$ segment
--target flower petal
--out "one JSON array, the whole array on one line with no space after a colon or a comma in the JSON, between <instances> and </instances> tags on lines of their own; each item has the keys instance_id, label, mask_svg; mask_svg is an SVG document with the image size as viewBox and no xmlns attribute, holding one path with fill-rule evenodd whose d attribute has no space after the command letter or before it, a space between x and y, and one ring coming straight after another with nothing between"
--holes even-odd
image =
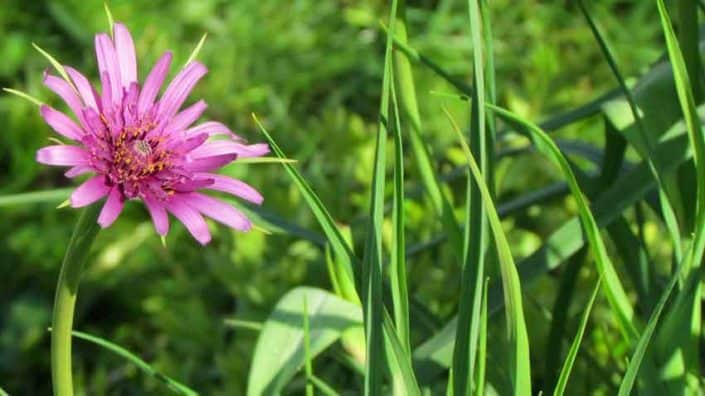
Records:
<instances>
[{"instance_id":1,"label":"flower petal","mask_svg":"<svg viewBox=\"0 0 705 396\"><path fill-rule=\"evenodd\" d=\"M198 125L191 128L186 131L186 136L188 136L203 133L208 133L209 136L218 135L229 135L235 139L240 140L241 138L232 132L228 127L223 124L219 122L212 121L208 121Z\"/></svg>"},{"instance_id":2,"label":"flower petal","mask_svg":"<svg viewBox=\"0 0 705 396\"><path fill-rule=\"evenodd\" d=\"M120 103L122 92L121 77L119 63L116 51L112 41L108 35L104 33L100 33L95 36L95 43L98 66L104 91L109 86L112 103Z\"/></svg>"},{"instance_id":3,"label":"flower petal","mask_svg":"<svg viewBox=\"0 0 705 396\"><path fill-rule=\"evenodd\" d=\"M244 182L230 177L221 175L204 173L197 176L214 180L213 183L204 188L214 190L225 192L234 195L251 202L260 205L263 201L263 196L251 186Z\"/></svg>"},{"instance_id":4,"label":"flower petal","mask_svg":"<svg viewBox=\"0 0 705 396\"><path fill-rule=\"evenodd\" d=\"M65 70L72 80L75 86L76 87L85 107L90 107L98 111L100 111L97 100L99 96L92 85L86 77L75 69L69 66L64 66Z\"/></svg>"},{"instance_id":5,"label":"flower petal","mask_svg":"<svg viewBox=\"0 0 705 396\"><path fill-rule=\"evenodd\" d=\"M76 123L63 113L58 111L47 105L42 105L40 108L40 112L45 121L58 133L65 137L74 140L80 140L84 133L84 132Z\"/></svg>"},{"instance_id":6,"label":"flower petal","mask_svg":"<svg viewBox=\"0 0 705 396\"><path fill-rule=\"evenodd\" d=\"M199 101L180 112L171 120L165 129L168 134L182 132L200 117L207 107L206 101L200 100Z\"/></svg>"},{"instance_id":7,"label":"flower petal","mask_svg":"<svg viewBox=\"0 0 705 396\"><path fill-rule=\"evenodd\" d=\"M127 89L132 82L137 82L137 67L135 49L132 37L123 23L114 23L113 30L113 34L119 67L122 87Z\"/></svg>"},{"instance_id":8,"label":"flower petal","mask_svg":"<svg viewBox=\"0 0 705 396\"><path fill-rule=\"evenodd\" d=\"M86 206L92 204L106 195L107 195L110 189L105 183L105 177L100 174L89 179L79 186L72 194L70 198L71 206L75 208Z\"/></svg>"},{"instance_id":9,"label":"flower petal","mask_svg":"<svg viewBox=\"0 0 705 396\"><path fill-rule=\"evenodd\" d=\"M88 164L88 153L80 147L71 145L54 145L44 147L38 150L36 154L36 161L43 164L57 166L69 166L84 165Z\"/></svg>"},{"instance_id":10,"label":"flower petal","mask_svg":"<svg viewBox=\"0 0 705 396\"><path fill-rule=\"evenodd\" d=\"M117 187L113 187L110 192L106 201L97 219L98 224L103 228L110 226L117 218L123 209L124 203L124 198Z\"/></svg>"},{"instance_id":11,"label":"flower petal","mask_svg":"<svg viewBox=\"0 0 705 396\"><path fill-rule=\"evenodd\" d=\"M90 166L86 165L78 165L71 168L63 174L68 178L72 178L94 171L94 169Z\"/></svg>"},{"instance_id":12,"label":"flower petal","mask_svg":"<svg viewBox=\"0 0 705 396\"><path fill-rule=\"evenodd\" d=\"M248 218L229 204L200 193L193 192L188 194L184 198L188 205L199 211L207 216L232 228L241 231L249 231L252 225Z\"/></svg>"},{"instance_id":13,"label":"flower petal","mask_svg":"<svg viewBox=\"0 0 705 396\"><path fill-rule=\"evenodd\" d=\"M185 203L182 197L175 197L167 203L166 207L176 218L180 220L196 240L203 245L207 244L212 239L206 223L200 213Z\"/></svg>"},{"instance_id":14,"label":"flower petal","mask_svg":"<svg viewBox=\"0 0 705 396\"><path fill-rule=\"evenodd\" d=\"M233 161L237 158L237 154L227 154L225 155L220 155L196 159L186 163L184 165L187 169L193 172L207 172L212 170L217 169Z\"/></svg>"},{"instance_id":15,"label":"flower petal","mask_svg":"<svg viewBox=\"0 0 705 396\"><path fill-rule=\"evenodd\" d=\"M237 154L238 158L258 157L267 154L269 151L269 146L264 143L249 145L242 144L242 143L230 140L216 140L203 145L193 150L190 155L195 159L217 155L230 154Z\"/></svg>"},{"instance_id":16,"label":"flower petal","mask_svg":"<svg viewBox=\"0 0 705 396\"><path fill-rule=\"evenodd\" d=\"M144 199L145 206L146 206L151 216L156 230L158 234L164 236L168 233L169 227L169 221L167 212L165 208L162 204L157 202L150 199Z\"/></svg>"},{"instance_id":17,"label":"flower petal","mask_svg":"<svg viewBox=\"0 0 705 396\"><path fill-rule=\"evenodd\" d=\"M45 71L43 83L60 97L62 98L79 120L84 127L85 125L82 110L83 106L81 101L72 87L63 79L52 75Z\"/></svg>"},{"instance_id":18,"label":"flower petal","mask_svg":"<svg viewBox=\"0 0 705 396\"><path fill-rule=\"evenodd\" d=\"M199 62L192 61L177 75L167 88L159 103L159 112L158 116L161 122L168 122L176 113L182 105L190 92L196 84L207 72L207 68Z\"/></svg>"},{"instance_id":19,"label":"flower petal","mask_svg":"<svg viewBox=\"0 0 705 396\"><path fill-rule=\"evenodd\" d=\"M153 105L156 97L167 75L172 58L172 52L166 52L158 61L153 68L146 79L139 96L138 105L138 112L141 116L148 111Z\"/></svg>"}]
</instances>

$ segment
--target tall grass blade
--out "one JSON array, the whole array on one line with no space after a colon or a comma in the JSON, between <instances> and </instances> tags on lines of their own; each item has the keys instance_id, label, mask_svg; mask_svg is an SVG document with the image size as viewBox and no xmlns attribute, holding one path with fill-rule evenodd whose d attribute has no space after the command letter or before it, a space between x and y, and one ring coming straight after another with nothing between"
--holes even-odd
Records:
<instances>
[{"instance_id":1,"label":"tall grass blade","mask_svg":"<svg viewBox=\"0 0 705 396\"><path fill-rule=\"evenodd\" d=\"M183 395L192 396L199 395L196 391L156 370L150 365L138 356L126 349L116 344L102 338L86 333L74 330L71 334L75 337L95 344L102 347L132 363L146 374L154 378L165 385L175 393Z\"/></svg>"},{"instance_id":2,"label":"tall grass blade","mask_svg":"<svg viewBox=\"0 0 705 396\"><path fill-rule=\"evenodd\" d=\"M403 120L409 125L409 141L413 156L416 165L423 185L435 212L440 219L448 236L452 250L457 254L458 259L462 262L462 248L463 244L461 231L453 212L453 207L443 191L429 149L423 139L421 118L417 101L415 83L409 58L400 51L395 51L394 65L396 69L394 73L401 110L404 116ZM400 0L399 3L397 24L394 30L394 37L398 49L400 44L405 44L407 40L406 15L406 0Z\"/></svg>"},{"instance_id":3,"label":"tall grass blade","mask_svg":"<svg viewBox=\"0 0 705 396\"><path fill-rule=\"evenodd\" d=\"M472 180L472 174L468 173L463 242L463 260L456 336L453 360L453 390L455 395L467 395L472 393L474 373L479 332L482 297L482 284L484 280L485 255L488 241L487 230L487 221L479 187ZM485 112L484 43L479 0L470 0L467 2L473 52L473 84L475 88L471 97L470 147L473 157L478 159L480 171L483 175L483 183L489 187L491 197L494 183L490 173L492 166L488 152L495 150L488 140L485 125Z\"/></svg>"},{"instance_id":4,"label":"tall grass blade","mask_svg":"<svg viewBox=\"0 0 705 396\"><path fill-rule=\"evenodd\" d=\"M484 396L485 391L487 352L487 343L488 303L489 277L484 281L482 305L480 319L480 324L478 345L477 360L476 364L475 391L475 396Z\"/></svg>"},{"instance_id":5,"label":"tall grass blade","mask_svg":"<svg viewBox=\"0 0 705 396\"><path fill-rule=\"evenodd\" d=\"M491 195L486 185L485 180L473 156L472 152L465 141L459 128L448 111L444 109L458 137L472 174L474 180L480 190L482 202L486 208L487 216L498 256L506 309L505 310L510 351L506 365L510 375L513 393L517 395L531 395L531 383L529 343L522 304L522 298L520 281L512 255Z\"/></svg>"},{"instance_id":6,"label":"tall grass blade","mask_svg":"<svg viewBox=\"0 0 705 396\"><path fill-rule=\"evenodd\" d=\"M576 335L572 343L557 382L554 392L554 396L559 396L563 395L575 361L579 348L581 344L594 302L600 289L600 281L599 277L584 312Z\"/></svg>"},{"instance_id":7,"label":"tall grass blade","mask_svg":"<svg viewBox=\"0 0 705 396\"><path fill-rule=\"evenodd\" d=\"M392 67L392 38L394 34L396 22L397 1L393 0L389 18L389 27L390 33L387 37L380 105L378 129L376 138L372 185L370 200L370 217L367 230L367 237L362 265L363 278L362 283L363 296L362 300L365 323L366 355L364 386L365 395L379 395L381 391L381 379L385 362L383 331L383 308L384 304L382 290L383 257L382 242L382 230L384 218L384 201L386 161L386 143L389 131L390 86L393 82Z\"/></svg>"},{"instance_id":8,"label":"tall grass blade","mask_svg":"<svg viewBox=\"0 0 705 396\"><path fill-rule=\"evenodd\" d=\"M683 262L681 262L662 294L647 323L645 328L640 337L637 344L619 388L619 396L626 396L630 395L642 362L665 305L669 298L677 282L681 278L681 273L685 266Z\"/></svg>"},{"instance_id":9,"label":"tall grass blade","mask_svg":"<svg viewBox=\"0 0 705 396\"><path fill-rule=\"evenodd\" d=\"M638 335L637 328L634 322L634 312L620 279L608 255L607 250L594 217L589 207L588 203L579 186L576 178L567 160L550 137L536 126L501 108L492 105L488 107L506 121L517 126L520 132L527 134L537 149L559 168L566 179L577 204L580 218L587 238L603 281L607 298L616 316L622 333L626 340L631 341L636 339Z\"/></svg>"},{"instance_id":10,"label":"tall grass blade","mask_svg":"<svg viewBox=\"0 0 705 396\"><path fill-rule=\"evenodd\" d=\"M663 178L659 172L658 164L654 164L651 154L653 151L652 144L639 111L637 103L622 74L617 64L616 59L608 43L602 34L599 28L583 3L583 0L578 0L577 3L586 20L606 59L610 68L617 80L621 89L624 94L634 119L643 147L636 145L635 146L640 152L641 156L648 164L659 187L661 209L665 220L666 225L672 240L674 253L679 262L682 256L682 251L680 229L677 223L676 216L673 203L676 198L673 193L669 194L669 190L665 188Z\"/></svg>"},{"instance_id":11,"label":"tall grass blade","mask_svg":"<svg viewBox=\"0 0 705 396\"><path fill-rule=\"evenodd\" d=\"M393 127L394 147L394 161L393 220L392 243L390 263L390 270L392 297L394 312L394 322L399 340L408 356L411 352L409 318L409 301L407 281L406 248L404 231L405 225L404 202L404 165L402 133L396 91L394 84L390 84L394 121Z\"/></svg>"},{"instance_id":12,"label":"tall grass blade","mask_svg":"<svg viewBox=\"0 0 705 396\"><path fill-rule=\"evenodd\" d=\"M52 202L58 202L67 199L73 190L69 188L62 189L56 189L30 192L7 195L0 196L0 208L5 207L9 207L39 203Z\"/></svg>"},{"instance_id":13,"label":"tall grass blade","mask_svg":"<svg viewBox=\"0 0 705 396\"><path fill-rule=\"evenodd\" d=\"M310 348L310 328L308 314L308 307L306 294L304 295L303 302L303 315L304 353L306 384L306 396L313 396L314 393L312 380L313 376L312 359Z\"/></svg>"}]
</instances>

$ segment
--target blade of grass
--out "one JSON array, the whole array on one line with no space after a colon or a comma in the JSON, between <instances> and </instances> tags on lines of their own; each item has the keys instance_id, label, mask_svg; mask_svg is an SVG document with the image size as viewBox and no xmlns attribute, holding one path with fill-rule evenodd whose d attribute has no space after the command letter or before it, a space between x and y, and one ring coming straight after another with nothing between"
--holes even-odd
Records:
<instances>
[{"instance_id":1,"label":"blade of grass","mask_svg":"<svg viewBox=\"0 0 705 396\"><path fill-rule=\"evenodd\" d=\"M390 33L387 37L379 114L379 120L375 146L372 185L370 196L370 215L362 264L363 277L362 282L363 296L362 300L363 306L366 346L366 358L364 382L364 392L366 396L381 394L381 379L385 363L383 329L383 313L382 276L383 268L382 231L384 219L384 203L386 152L386 143L389 132L390 83L392 85L392 38L394 34L396 22L397 1L393 0L389 16L389 27ZM396 373L392 372L392 377L396 378Z\"/></svg>"},{"instance_id":2,"label":"blade of grass","mask_svg":"<svg viewBox=\"0 0 705 396\"><path fill-rule=\"evenodd\" d=\"M43 102L27 93L17 90L9 88L2 88L2 90L8 93L15 95L28 101L38 106L42 106Z\"/></svg>"},{"instance_id":3,"label":"blade of grass","mask_svg":"<svg viewBox=\"0 0 705 396\"><path fill-rule=\"evenodd\" d=\"M329 396L337 396L340 394L337 392L329 385L321 379L314 375L314 376L311 377L311 381L322 394Z\"/></svg>"},{"instance_id":4,"label":"blade of grass","mask_svg":"<svg viewBox=\"0 0 705 396\"><path fill-rule=\"evenodd\" d=\"M475 396L485 396L485 380L487 353L487 331L488 313L487 309L488 301L489 278L486 278L483 289L483 296L481 313L480 318L480 324L477 359L476 375L475 384Z\"/></svg>"},{"instance_id":5,"label":"blade of grass","mask_svg":"<svg viewBox=\"0 0 705 396\"><path fill-rule=\"evenodd\" d=\"M395 84L390 84L392 104L394 119L393 133L394 137L394 159L393 224L392 245L390 263L390 271L393 307L394 307L394 321L398 338L408 356L411 352L409 321L409 308L407 280L406 253L406 248L404 232L405 225L404 210L404 167L402 134L396 93Z\"/></svg>"},{"instance_id":6,"label":"blade of grass","mask_svg":"<svg viewBox=\"0 0 705 396\"><path fill-rule=\"evenodd\" d=\"M568 162L551 138L536 126L506 110L489 104L491 110L506 121L517 126L520 132L526 133L538 150L560 169L567 181L577 204L580 218L599 271L603 280L608 301L617 317L620 329L626 340L630 342L638 337L637 327L634 322L634 313L618 275L608 255L597 224L586 199L579 186L576 178Z\"/></svg>"},{"instance_id":7,"label":"blade of grass","mask_svg":"<svg viewBox=\"0 0 705 396\"><path fill-rule=\"evenodd\" d=\"M626 396L630 395L642 362L664 307L670 296L678 280L680 279L682 270L686 267L683 262L681 262L662 294L648 321L646 326L639 339L619 388L619 396Z\"/></svg>"},{"instance_id":8,"label":"blade of grass","mask_svg":"<svg viewBox=\"0 0 705 396\"><path fill-rule=\"evenodd\" d=\"M389 366L393 379L393 385L398 388L394 389L395 394L406 396L420 396L420 392L411 363L410 355L403 347L396 336L395 330L389 315L385 310L383 323L384 329L384 344L386 356L389 361Z\"/></svg>"},{"instance_id":9,"label":"blade of grass","mask_svg":"<svg viewBox=\"0 0 705 396\"><path fill-rule=\"evenodd\" d=\"M9 396L9 394L1 388L0 389L0 396Z\"/></svg>"},{"instance_id":10,"label":"blade of grass","mask_svg":"<svg viewBox=\"0 0 705 396\"><path fill-rule=\"evenodd\" d=\"M458 319L453 356L453 393L457 395L467 395L472 393L474 373L479 333L479 322L482 300L482 284L484 280L485 257L488 243L487 221L479 187L472 180L473 174L467 173L466 211L464 223L462 272L458 308ZM493 183L490 172L492 165L488 152L494 148L487 136L485 125L485 82L484 71L485 63L483 51L484 44L480 8L477 0L469 0L467 3L473 53L473 84L475 88L471 96L470 148L473 156L479 161L479 169L483 175L483 183L487 185L492 197Z\"/></svg>"},{"instance_id":11,"label":"blade of grass","mask_svg":"<svg viewBox=\"0 0 705 396\"><path fill-rule=\"evenodd\" d=\"M557 396L563 395L575 361L578 352L580 347L595 299L600 289L600 279L598 279L585 309L576 335L572 343L560 374L558 380L556 387L553 394Z\"/></svg>"},{"instance_id":12,"label":"blade of grass","mask_svg":"<svg viewBox=\"0 0 705 396\"><path fill-rule=\"evenodd\" d=\"M208 33L204 33L194 49L188 58L184 65L188 65L190 63L195 60L203 46L208 35Z\"/></svg>"},{"instance_id":13,"label":"blade of grass","mask_svg":"<svg viewBox=\"0 0 705 396\"><path fill-rule=\"evenodd\" d=\"M330 243L331 247L337 258L336 262L342 266L342 273L346 274L346 282L354 286L355 280L353 264L358 262L348 245L327 209L305 180L292 164L284 162L282 164L301 191L304 198L319 223ZM254 114L252 114L253 119L266 138L275 154L282 159L287 158Z\"/></svg>"},{"instance_id":14,"label":"blade of grass","mask_svg":"<svg viewBox=\"0 0 705 396\"><path fill-rule=\"evenodd\" d=\"M702 267L703 252L705 245L705 139L695 105L695 98L691 88L693 83L697 84L698 80L690 81L685 60L665 6L662 0L657 1L661 24L663 29L679 102L685 121L690 142L693 149L697 188L696 192L694 233L693 237L692 248L686 259L684 272L680 279L685 278L687 284L694 278L698 271L692 271L695 266ZM693 380L690 385L698 386L698 340L701 330L700 309L701 301L700 294L701 282L697 281L694 287L686 289L689 293L681 293L664 324L663 331L669 331L668 337L659 338L657 351L662 361L667 362L663 370L667 378L678 378L682 380L669 382L669 392L684 392L689 383L688 373L692 373Z\"/></svg>"},{"instance_id":15,"label":"blade of grass","mask_svg":"<svg viewBox=\"0 0 705 396\"><path fill-rule=\"evenodd\" d=\"M261 331L264 325L260 322L252 321L237 319L224 319L223 323L226 325L234 328L245 329L258 332Z\"/></svg>"},{"instance_id":16,"label":"blade of grass","mask_svg":"<svg viewBox=\"0 0 705 396\"><path fill-rule=\"evenodd\" d=\"M587 252L587 248L582 248L564 264L561 273L561 279L559 289L555 299L552 311L552 318L549 332L546 342L546 351L545 380L543 386L543 390L555 389L560 373L559 369L562 357L562 343L556 343L555 340L562 340L565 335L569 309L575 293L578 275L586 260Z\"/></svg>"},{"instance_id":17,"label":"blade of grass","mask_svg":"<svg viewBox=\"0 0 705 396\"><path fill-rule=\"evenodd\" d=\"M409 125L409 140L413 155L422 183L436 214L440 219L448 236L453 250L457 255L458 259L462 262L462 235L453 211L451 203L443 192L429 149L423 140L421 118L416 96L416 90L411 66L409 58L399 51L395 51L394 65L395 69L394 74L400 101L400 105L404 119ZM398 44L407 42L406 14L406 0L400 0L399 3L397 24L395 28L393 37Z\"/></svg>"},{"instance_id":18,"label":"blade of grass","mask_svg":"<svg viewBox=\"0 0 705 396\"><path fill-rule=\"evenodd\" d=\"M699 48L698 15L696 0L677 0L678 18L678 25L679 29L677 38L684 58L684 62L689 79L692 84L691 87L693 94L696 103L701 103L703 99L703 79L702 81L703 68L701 59L699 55Z\"/></svg>"},{"instance_id":19,"label":"blade of grass","mask_svg":"<svg viewBox=\"0 0 705 396\"><path fill-rule=\"evenodd\" d=\"M168 376L159 372L141 358L124 348L116 344L102 338L86 333L74 330L71 334L75 337L93 343L110 351L132 363L146 374L154 378L165 385L175 393L190 396L195 396L199 394L192 389L182 384Z\"/></svg>"},{"instance_id":20,"label":"blade of grass","mask_svg":"<svg viewBox=\"0 0 705 396\"><path fill-rule=\"evenodd\" d=\"M529 342L527 333L522 304L521 285L515 264L504 232L490 193L484 181L485 180L476 162L470 149L465 141L459 128L448 111L443 109L449 120L459 140L474 179L480 190L482 202L485 206L490 227L498 256L506 307L505 311L510 349L507 365L509 369L513 393L519 395L531 395L531 384Z\"/></svg>"},{"instance_id":21,"label":"blade of grass","mask_svg":"<svg viewBox=\"0 0 705 396\"><path fill-rule=\"evenodd\" d=\"M667 189L659 170L658 164L653 163L651 154L653 151L651 140L640 115L637 103L622 74L617 64L616 59L608 43L585 6L582 0L578 0L577 3L604 55L612 72L616 78L632 112L643 147L634 146L639 151L642 158L647 162L656 181L659 189L661 208L669 234L671 238L676 259L680 261L682 257L680 228L678 227L675 209L676 196Z\"/></svg>"}]
</instances>

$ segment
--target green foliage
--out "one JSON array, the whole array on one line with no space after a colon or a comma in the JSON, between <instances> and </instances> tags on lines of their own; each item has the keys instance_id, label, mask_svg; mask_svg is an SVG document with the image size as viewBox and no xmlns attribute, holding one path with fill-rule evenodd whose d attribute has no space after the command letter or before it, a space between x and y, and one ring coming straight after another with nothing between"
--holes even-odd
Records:
<instances>
[{"instance_id":1,"label":"green foliage","mask_svg":"<svg viewBox=\"0 0 705 396\"><path fill-rule=\"evenodd\" d=\"M36 111L38 102L66 108L42 83L42 70L63 74L63 63L81 70L98 82L92 35L121 20L134 32L141 78L165 49L173 50L177 66L197 57L210 71L193 95L208 100L207 117L224 122L250 142L269 141L272 159L238 162L222 171L256 186L266 198L261 208L232 201L253 219L257 229L244 235L212 223L213 243L201 249L175 221L164 247L138 202L129 202L119 221L99 234L87 261L76 309L75 335L99 345L73 342L74 385L79 394L163 394L168 389L209 395L258 394L529 394L529 390L565 394L693 393L702 388L701 282L705 231L705 150L701 29L696 1L634 1L569 2L509 1L398 1L349 1L279 0L114 2L90 1L32 2L8 0L0 13L0 117L3 133L0 148L0 300L0 394L50 394L49 327L56 277L78 212L58 206L76 185L57 169L36 165L34 154L53 135ZM443 106L460 121L461 141L447 123Z\"/></svg>"}]
</instances>

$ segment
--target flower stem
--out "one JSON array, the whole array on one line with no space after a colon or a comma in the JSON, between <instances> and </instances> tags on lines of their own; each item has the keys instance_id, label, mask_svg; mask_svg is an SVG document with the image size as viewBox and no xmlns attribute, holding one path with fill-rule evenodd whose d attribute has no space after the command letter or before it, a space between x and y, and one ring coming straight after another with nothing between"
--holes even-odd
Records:
<instances>
[{"instance_id":1,"label":"flower stem","mask_svg":"<svg viewBox=\"0 0 705 396\"><path fill-rule=\"evenodd\" d=\"M93 241L99 229L96 221L100 205L93 205L84 210L81 214L71 237L60 271L55 297L52 321L51 346L51 365L54 396L73 396L71 361L71 335L77 291L83 266Z\"/></svg>"}]
</instances>

